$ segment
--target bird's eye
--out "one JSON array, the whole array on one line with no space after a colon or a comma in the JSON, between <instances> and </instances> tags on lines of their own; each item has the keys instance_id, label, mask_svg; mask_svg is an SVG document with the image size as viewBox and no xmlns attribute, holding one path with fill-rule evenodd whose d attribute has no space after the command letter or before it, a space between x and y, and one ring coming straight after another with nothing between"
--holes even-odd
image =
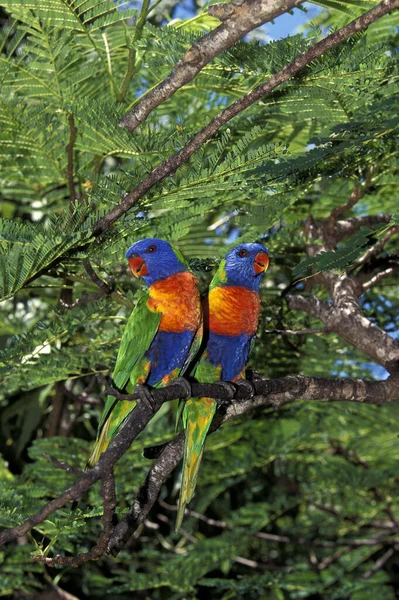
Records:
<instances>
[{"instance_id":1,"label":"bird's eye","mask_svg":"<svg viewBox=\"0 0 399 600\"><path fill-rule=\"evenodd\" d=\"M156 246L154 245L150 245L148 248L148 252L151 253L155 252L156 250Z\"/></svg>"},{"instance_id":2,"label":"bird's eye","mask_svg":"<svg viewBox=\"0 0 399 600\"><path fill-rule=\"evenodd\" d=\"M242 249L238 252L238 254L240 257L244 257L247 256L248 252L246 251L248 250Z\"/></svg>"}]
</instances>

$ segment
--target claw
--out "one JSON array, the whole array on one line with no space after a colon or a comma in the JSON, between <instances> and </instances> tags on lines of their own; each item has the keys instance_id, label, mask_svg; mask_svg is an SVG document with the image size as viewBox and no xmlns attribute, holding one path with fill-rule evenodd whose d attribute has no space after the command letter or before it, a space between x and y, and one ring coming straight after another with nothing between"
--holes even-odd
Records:
<instances>
[{"instance_id":1,"label":"claw","mask_svg":"<svg viewBox=\"0 0 399 600\"><path fill-rule=\"evenodd\" d=\"M192 391L190 382L184 377L180 376L182 377L176 377L178 378L172 380L169 385L178 383L178 384L182 385L185 389L186 395L184 396L178 396L182 399L186 400L190 399L192 395Z\"/></svg>"},{"instance_id":2,"label":"claw","mask_svg":"<svg viewBox=\"0 0 399 600\"><path fill-rule=\"evenodd\" d=\"M245 371L245 376L246 380L251 381L256 381L254 380L269 378L262 375L255 370L251 367L247 367Z\"/></svg>"},{"instance_id":3,"label":"claw","mask_svg":"<svg viewBox=\"0 0 399 600\"><path fill-rule=\"evenodd\" d=\"M218 381L215 383L219 386L223 387L225 392L228 394L228 398L223 400L228 402L234 398L237 390L234 384L230 382L224 381Z\"/></svg>"},{"instance_id":4,"label":"claw","mask_svg":"<svg viewBox=\"0 0 399 600\"><path fill-rule=\"evenodd\" d=\"M135 392L139 395L137 402L143 402L145 406L146 406L153 411L155 410L155 402L150 389L147 385L141 384L136 384L135 388Z\"/></svg>"},{"instance_id":5,"label":"claw","mask_svg":"<svg viewBox=\"0 0 399 600\"><path fill-rule=\"evenodd\" d=\"M253 398L256 392L255 387L252 382L245 379L240 379L235 382L235 383L241 393L240 395L243 395L243 397L248 398Z\"/></svg>"}]
</instances>

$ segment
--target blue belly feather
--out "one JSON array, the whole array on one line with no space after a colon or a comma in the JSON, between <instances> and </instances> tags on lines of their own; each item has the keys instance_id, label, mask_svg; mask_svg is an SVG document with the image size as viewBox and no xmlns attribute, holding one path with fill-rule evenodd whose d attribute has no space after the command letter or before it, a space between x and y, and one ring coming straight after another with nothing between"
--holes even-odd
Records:
<instances>
[{"instance_id":1,"label":"blue belly feather","mask_svg":"<svg viewBox=\"0 0 399 600\"><path fill-rule=\"evenodd\" d=\"M145 356L151 361L151 367L148 380L148 384L153 386L158 383L166 376L176 369L182 367L185 361L195 333L195 331L187 330L180 333L163 331L158 331L150 347Z\"/></svg>"},{"instance_id":2,"label":"blue belly feather","mask_svg":"<svg viewBox=\"0 0 399 600\"><path fill-rule=\"evenodd\" d=\"M250 343L253 336L249 336L241 335L237 336L219 335L210 331L207 346L208 355L207 359L214 366L222 366L221 380L230 381L238 377L244 368L248 358L250 349Z\"/></svg>"}]
</instances>

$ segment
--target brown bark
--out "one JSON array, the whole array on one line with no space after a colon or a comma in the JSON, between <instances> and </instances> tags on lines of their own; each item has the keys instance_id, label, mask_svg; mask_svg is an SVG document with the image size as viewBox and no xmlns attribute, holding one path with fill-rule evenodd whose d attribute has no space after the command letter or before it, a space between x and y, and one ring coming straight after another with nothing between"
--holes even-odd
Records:
<instances>
[{"instance_id":1,"label":"brown bark","mask_svg":"<svg viewBox=\"0 0 399 600\"><path fill-rule=\"evenodd\" d=\"M143 97L137 103L123 118L120 123L124 127L132 131L145 120L152 111L170 97L179 89L194 78L203 68L207 64L220 53L230 47L252 30L303 3L304 0L235 0L230 3L214 5L208 9L208 13L222 21L221 25L194 43L174 67L169 76Z\"/></svg>"},{"instance_id":2,"label":"brown bark","mask_svg":"<svg viewBox=\"0 0 399 600\"><path fill-rule=\"evenodd\" d=\"M163 450L158 460L151 470L142 489L139 493L129 518L111 532L111 523L115 501L112 472L116 463L165 401L186 397L187 389L183 383L175 382L164 388L152 390L154 400L153 407L140 402L129 416L124 427L101 456L99 462L92 468L80 476L76 468L52 459L54 466L77 473L78 478L77 482L56 498L45 504L39 512L32 516L19 526L5 530L0 533L0 546L22 536L42 522L54 512L67 504L82 497L85 492L98 481L102 480L102 491L104 506L104 532L95 548L88 553L70 558L60 557L52 559L41 557L36 558L50 564L70 564L74 566L98 557L105 549L114 552L137 524L143 520L154 503L162 483L181 458L183 449L184 438L181 434ZM257 407L271 405L276 408L288 402L300 400L335 402L355 402L381 405L382 403L399 402L399 386L396 380L377 381L351 380L296 376L290 376L273 380L259 378L250 383L240 381L233 383L236 392L233 400L228 388L217 383L213 384L193 383L192 388L192 396L217 398L220 409L213 425L213 430L232 417L243 414ZM115 397L136 399L136 394L129 395L121 394L114 391Z\"/></svg>"}]
</instances>

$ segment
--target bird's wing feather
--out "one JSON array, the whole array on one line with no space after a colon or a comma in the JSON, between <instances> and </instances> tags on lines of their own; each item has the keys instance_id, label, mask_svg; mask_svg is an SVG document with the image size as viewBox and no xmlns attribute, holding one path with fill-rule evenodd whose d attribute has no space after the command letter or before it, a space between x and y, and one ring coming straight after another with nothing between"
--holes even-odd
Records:
<instances>
[{"instance_id":1,"label":"bird's wing feather","mask_svg":"<svg viewBox=\"0 0 399 600\"><path fill-rule=\"evenodd\" d=\"M149 361L145 358L145 354L149 348L158 330L160 320L162 316L160 312L151 312L147 306L149 292L144 292L128 320L122 338L113 375L113 381L115 386L120 389L127 388L127 392L133 392L136 383L143 383L146 379L151 366ZM102 452L106 449L126 418L136 406L136 401L118 401L114 396L108 396L100 421L97 439L88 463L90 467L97 462Z\"/></svg>"},{"instance_id":2,"label":"bird's wing feather","mask_svg":"<svg viewBox=\"0 0 399 600\"><path fill-rule=\"evenodd\" d=\"M176 532L180 529L184 514L186 504L190 501L194 493L206 437L214 415L216 411L217 404L214 399L206 398L192 398L184 403L182 418L185 431L185 443L183 459L182 480L178 506L178 510L176 524ZM199 381L211 383L220 379L221 371L221 367L216 367L206 360L206 353L198 365L195 372L196 377Z\"/></svg>"},{"instance_id":3,"label":"bird's wing feather","mask_svg":"<svg viewBox=\"0 0 399 600\"><path fill-rule=\"evenodd\" d=\"M162 316L161 312L153 312L148 308L147 303L149 296L149 292L145 291L139 300L126 325L121 341L113 374L113 379L114 383L119 389L123 389L129 381L135 386L136 381L132 375L137 373L136 366L143 358L150 346L158 330L159 324Z\"/></svg>"}]
</instances>

